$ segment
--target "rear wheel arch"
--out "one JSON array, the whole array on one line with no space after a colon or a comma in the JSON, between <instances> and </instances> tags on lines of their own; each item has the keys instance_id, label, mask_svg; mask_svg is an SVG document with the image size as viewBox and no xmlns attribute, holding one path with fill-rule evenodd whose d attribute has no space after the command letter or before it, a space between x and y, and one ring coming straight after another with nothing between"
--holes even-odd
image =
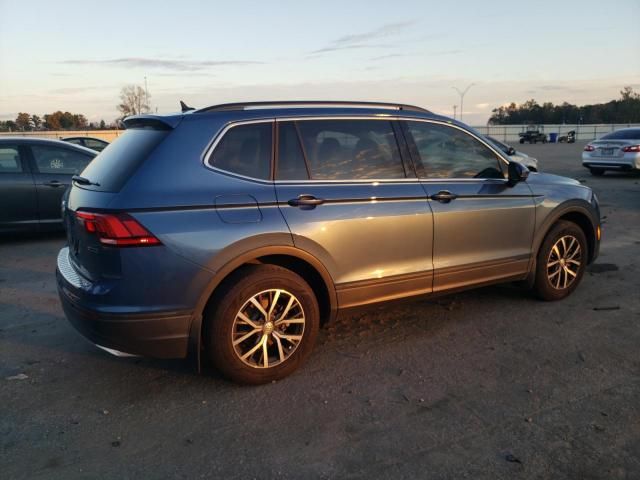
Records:
<instances>
[{"instance_id":1,"label":"rear wheel arch","mask_svg":"<svg viewBox=\"0 0 640 480\"><path fill-rule=\"evenodd\" d=\"M190 333L190 353L197 353L197 363L200 367L200 351L202 344L202 336L204 325L203 318L205 311L210 302L215 300L216 293L221 291L227 281L249 264L267 264L280 266L296 273L308 282L316 295L320 310L322 324L336 318L338 307L337 296L331 275L317 258L303 250L290 246L271 246L257 249L234 258L227 262L215 275L201 296L194 313Z\"/></svg>"}]
</instances>

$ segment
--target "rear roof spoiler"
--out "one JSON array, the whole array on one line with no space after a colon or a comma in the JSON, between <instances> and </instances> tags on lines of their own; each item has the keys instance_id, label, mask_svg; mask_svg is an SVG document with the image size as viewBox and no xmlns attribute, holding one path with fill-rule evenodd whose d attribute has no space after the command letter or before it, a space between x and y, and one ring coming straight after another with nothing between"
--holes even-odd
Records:
<instances>
[{"instance_id":1,"label":"rear roof spoiler","mask_svg":"<svg viewBox=\"0 0 640 480\"><path fill-rule=\"evenodd\" d=\"M164 116L156 115L142 114L127 117L122 121L126 129L135 128L148 128L160 130L170 130L175 128L183 118L183 115L168 115Z\"/></svg>"}]
</instances>

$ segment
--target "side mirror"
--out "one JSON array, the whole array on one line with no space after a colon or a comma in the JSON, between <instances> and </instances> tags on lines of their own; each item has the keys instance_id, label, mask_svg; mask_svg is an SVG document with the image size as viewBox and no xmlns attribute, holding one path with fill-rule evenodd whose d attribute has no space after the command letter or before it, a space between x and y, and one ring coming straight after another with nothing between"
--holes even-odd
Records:
<instances>
[{"instance_id":1,"label":"side mirror","mask_svg":"<svg viewBox=\"0 0 640 480\"><path fill-rule=\"evenodd\" d=\"M514 156L516 152L515 148L511 147L509 147L507 151L507 155L512 156L513 154Z\"/></svg>"},{"instance_id":2,"label":"side mirror","mask_svg":"<svg viewBox=\"0 0 640 480\"><path fill-rule=\"evenodd\" d=\"M528 169L523 165L514 161L510 161L508 167L508 185L513 187L519 182L527 179L530 173Z\"/></svg>"}]
</instances>

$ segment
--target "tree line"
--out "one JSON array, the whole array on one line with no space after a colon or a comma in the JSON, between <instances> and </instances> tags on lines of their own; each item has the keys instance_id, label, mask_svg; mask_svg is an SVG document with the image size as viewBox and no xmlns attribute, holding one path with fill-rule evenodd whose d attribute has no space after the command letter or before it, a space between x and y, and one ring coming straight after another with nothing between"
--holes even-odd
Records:
<instances>
[{"instance_id":1,"label":"tree line","mask_svg":"<svg viewBox=\"0 0 640 480\"><path fill-rule=\"evenodd\" d=\"M82 114L58 111L41 116L24 112L19 112L15 120L0 121L0 132L15 132L53 130L84 130L113 129L118 128L119 121L126 116L151 112L149 103L150 95L147 90L137 85L126 85L120 91L120 102L116 107L121 114L119 118L109 124L102 120L98 123L88 122L87 118Z\"/></svg>"},{"instance_id":2,"label":"tree line","mask_svg":"<svg viewBox=\"0 0 640 480\"><path fill-rule=\"evenodd\" d=\"M109 125L103 120L96 123L87 121L86 115L68 112L57 111L41 116L24 112L19 112L15 120L0 121L0 131L15 131L19 132L30 131L55 130L76 130L99 129L116 128L113 124Z\"/></svg>"},{"instance_id":3,"label":"tree line","mask_svg":"<svg viewBox=\"0 0 640 480\"><path fill-rule=\"evenodd\" d=\"M493 109L488 124L493 125L516 124L588 124L611 123L640 123L640 94L634 92L631 87L624 87L620 94L620 98L606 103L578 106L565 102L559 105L555 105L549 101L540 105L533 98L520 105L513 103Z\"/></svg>"}]
</instances>

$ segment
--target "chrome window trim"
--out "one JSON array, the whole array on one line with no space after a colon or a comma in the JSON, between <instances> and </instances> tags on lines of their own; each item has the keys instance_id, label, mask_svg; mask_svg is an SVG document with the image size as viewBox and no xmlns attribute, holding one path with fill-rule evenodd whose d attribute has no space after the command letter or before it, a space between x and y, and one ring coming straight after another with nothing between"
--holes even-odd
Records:
<instances>
[{"instance_id":1,"label":"chrome window trim","mask_svg":"<svg viewBox=\"0 0 640 480\"><path fill-rule=\"evenodd\" d=\"M201 156L204 167L213 171L241 179L269 185L314 184L356 184L381 183L436 182L450 181L461 182L483 182L487 180L507 181L507 179L457 178L433 178L373 179L325 180L315 180L311 179L301 180L267 180L246 176L218 168L210 164L211 157L216 147L227 132L232 128L243 125L265 123L273 123L275 128L275 122L296 121L341 120L374 120L397 121L416 121L441 125L455 128L477 140L491 151L507 166L509 162L494 148L486 141L477 135L447 121L402 116L386 114L369 114L356 116L350 115L343 116L335 115L293 116L279 117L264 119L253 119L228 122L215 134Z\"/></svg>"}]
</instances>

